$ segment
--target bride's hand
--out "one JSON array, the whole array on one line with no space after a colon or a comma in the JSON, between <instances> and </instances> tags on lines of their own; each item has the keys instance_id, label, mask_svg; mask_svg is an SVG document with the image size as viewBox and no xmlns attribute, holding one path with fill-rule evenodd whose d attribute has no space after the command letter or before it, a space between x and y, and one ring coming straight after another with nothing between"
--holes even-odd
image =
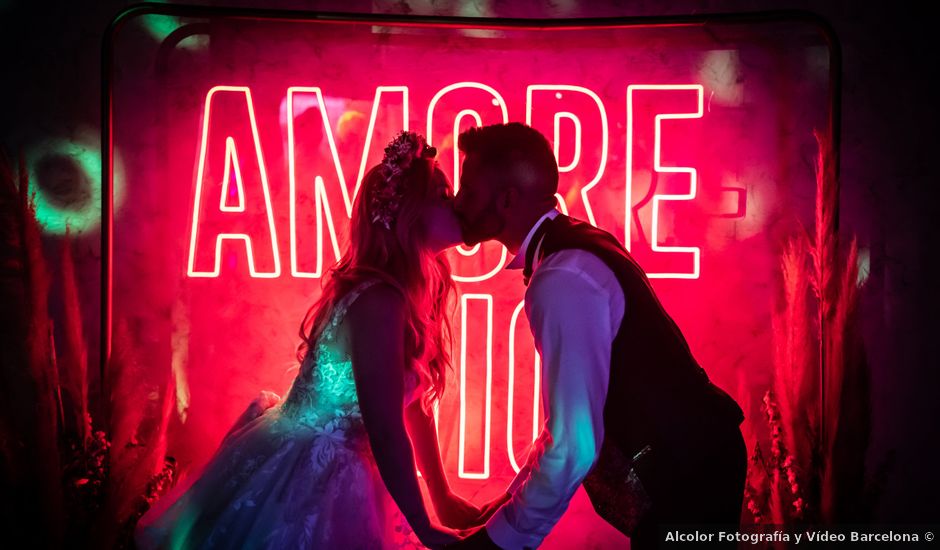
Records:
<instances>
[{"instance_id":1,"label":"bride's hand","mask_svg":"<svg viewBox=\"0 0 940 550\"><path fill-rule=\"evenodd\" d=\"M415 533L422 544L433 550L442 549L447 545L457 542L461 539L460 535L454 530L430 524L426 527L419 530L415 530Z\"/></svg>"},{"instance_id":2,"label":"bride's hand","mask_svg":"<svg viewBox=\"0 0 940 550\"><path fill-rule=\"evenodd\" d=\"M435 501L435 510L439 519L443 525L457 529L465 529L479 524L482 510L478 507L455 493L449 491Z\"/></svg>"}]
</instances>

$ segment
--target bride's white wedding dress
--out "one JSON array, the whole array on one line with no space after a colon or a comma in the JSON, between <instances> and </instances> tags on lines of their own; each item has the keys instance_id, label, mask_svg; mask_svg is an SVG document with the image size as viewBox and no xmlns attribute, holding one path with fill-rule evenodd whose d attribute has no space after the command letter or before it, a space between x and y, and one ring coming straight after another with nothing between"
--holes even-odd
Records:
<instances>
[{"instance_id":1,"label":"bride's white wedding dress","mask_svg":"<svg viewBox=\"0 0 940 550\"><path fill-rule=\"evenodd\" d=\"M142 517L134 534L138 548L347 549L423 548L388 493L378 473L361 417L349 354L337 341L335 332L351 303L375 281L364 281L342 298L333 310L330 323L305 358L286 398L260 415L245 412L189 486L177 486ZM406 403L414 399L427 387L410 370L406 385Z\"/></svg>"}]
</instances>

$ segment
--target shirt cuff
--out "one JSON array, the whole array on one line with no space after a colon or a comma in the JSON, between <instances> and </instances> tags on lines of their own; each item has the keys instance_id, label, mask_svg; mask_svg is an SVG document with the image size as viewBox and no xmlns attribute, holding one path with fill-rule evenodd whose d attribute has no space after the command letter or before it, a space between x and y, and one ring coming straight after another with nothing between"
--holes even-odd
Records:
<instances>
[{"instance_id":1,"label":"shirt cuff","mask_svg":"<svg viewBox=\"0 0 940 550\"><path fill-rule=\"evenodd\" d=\"M531 465L527 463L520 469L520 471L512 480L506 490L507 494L514 495L518 488L528 479L531 472Z\"/></svg>"},{"instance_id":2,"label":"shirt cuff","mask_svg":"<svg viewBox=\"0 0 940 550\"><path fill-rule=\"evenodd\" d=\"M518 550L535 549L543 542L541 537L523 533L516 530L504 516L507 508L504 504L487 522L485 528L491 540L498 546L504 550Z\"/></svg>"}]
</instances>

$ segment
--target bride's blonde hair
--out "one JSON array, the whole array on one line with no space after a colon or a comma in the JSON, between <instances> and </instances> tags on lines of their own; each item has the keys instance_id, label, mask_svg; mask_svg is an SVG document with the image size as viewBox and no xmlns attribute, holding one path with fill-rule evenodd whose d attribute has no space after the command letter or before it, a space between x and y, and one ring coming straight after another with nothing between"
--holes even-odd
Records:
<instances>
[{"instance_id":1,"label":"bride's blonde hair","mask_svg":"<svg viewBox=\"0 0 940 550\"><path fill-rule=\"evenodd\" d=\"M300 327L301 342L298 347L297 357L300 362L314 345L329 319L336 304L343 296L361 282L370 278L382 279L398 289L406 299L407 317L406 356L424 366L432 387L424 394L422 403L428 411L432 403L443 396L446 380L445 370L450 367L450 351L452 340L451 313L456 293L449 264L444 253L434 254L423 245L425 238L421 216L428 202L439 193L441 181L449 186L446 176L431 158L416 158L397 180L401 186L394 221L389 227L375 221L376 198L387 190L387 179L380 163L366 173L354 204L348 245L341 259L327 274L320 298L306 313Z\"/></svg>"}]
</instances>

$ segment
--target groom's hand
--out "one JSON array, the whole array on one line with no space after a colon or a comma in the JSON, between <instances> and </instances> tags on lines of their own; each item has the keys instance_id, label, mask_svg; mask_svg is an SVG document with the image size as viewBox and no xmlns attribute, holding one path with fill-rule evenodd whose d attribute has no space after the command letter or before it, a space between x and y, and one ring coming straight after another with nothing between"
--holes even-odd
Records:
<instances>
[{"instance_id":1,"label":"groom's hand","mask_svg":"<svg viewBox=\"0 0 940 550\"><path fill-rule=\"evenodd\" d=\"M453 492L448 491L444 495L432 500L435 505L435 509L442 524L448 527L459 529L465 529L474 527L482 523L479 518L482 516L482 510Z\"/></svg>"},{"instance_id":2,"label":"groom's hand","mask_svg":"<svg viewBox=\"0 0 940 550\"><path fill-rule=\"evenodd\" d=\"M491 540L485 528L481 527L468 536L454 543L445 546L445 550L500 550L502 549Z\"/></svg>"},{"instance_id":3,"label":"groom's hand","mask_svg":"<svg viewBox=\"0 0 940 550\"><path fill-rule=\"evenodd\" d=\"M481 507L481 513L476 522L476 524L485 524L494 513L507 502L511 499L511 495L508 493L504 493Z\"/></svg>"}]
</instances>

